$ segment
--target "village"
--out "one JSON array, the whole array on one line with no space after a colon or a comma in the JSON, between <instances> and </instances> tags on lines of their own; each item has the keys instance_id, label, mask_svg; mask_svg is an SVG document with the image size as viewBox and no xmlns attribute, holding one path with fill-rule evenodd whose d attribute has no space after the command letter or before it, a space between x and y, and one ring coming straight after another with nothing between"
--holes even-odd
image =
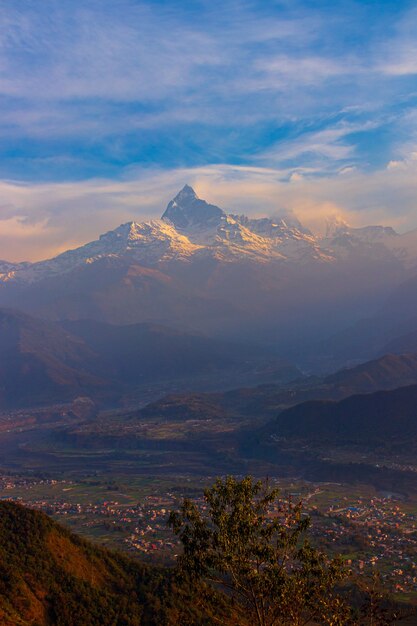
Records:
<instances>
[{"instance_id":1,"label":"village","mask_svg":"<svg viewBox=\"0 0 417 626\"><path fill-rule=\"evenodd\" d=\"M278 515L290 498L294 502L302 500L304 512L311 517L311 533L316 544L330 553L340 553L347 567L359 575L378 570L391 589L399 593L417 593L417 516L414 509L392 494L381 494L377 497L362 497L336 494L332 485L308 485L307 489L287 493L270 511L271 516ZM73 530L107 545L136 554L146 561L157 563L172 563L180 552L179 542L167 525L169 512L178 508L184 496L189 494L179 488L144 494L135 501L132 493L128 502L123 498L115 497L118 485L107 485L105 490L95 497L77 499L77 483L70 480L54 480L50 478L18 477L3 474L0 478L0 498L19 501L30 507L41 510ZM203 514L206 506L202 496L193 495L192 499Z\"/></svg>"}]
</instances>

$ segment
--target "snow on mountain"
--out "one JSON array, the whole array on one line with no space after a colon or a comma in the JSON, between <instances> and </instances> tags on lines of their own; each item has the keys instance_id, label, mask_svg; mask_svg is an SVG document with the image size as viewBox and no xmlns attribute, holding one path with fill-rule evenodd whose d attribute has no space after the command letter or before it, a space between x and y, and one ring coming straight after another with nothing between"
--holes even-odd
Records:
<instances>
[{"instance_id":1,"label":"snow on mountain","mask_svg":"<svg viewBox=\"0 0 417 626\"><path fill-rule=\"evenodd\" d=\"M179 233L170 225L160 220L141 223L131 222L124 224L113 230L101 235L99 239L76 249L67 251L52 259L31 264L25 263L12 266L5 272L0 262L0 281L31 282L67 273L75 268L85 264L90 264L103 257L129 256L132 260L146 264L152 264L173 258L184 260L193 255L201 246L193 244L184 236Z\"/></svg>"},{"instance_id":2,"label":"snow on mountain","mask_svg":"<svg viewBox=\"0 0 417 626\"><path fill-rule=\"evenodd\" d=\"M393 237L398 237L398 235L393 228L378 225L374 226L367 226L359 228L352 227L341 218L335 217L335 218L327 220L326 227L326 234L325 239L331 241L341 238L348 238L368 243L377 243L384 242Z\"/></svg>"},{"instance_id":3,"label":"snow on mountain","mask_svg":"<svg viewBox=\"0 0 417 626\"><path fill-rule=\"evenodd\" d=\"M52 259L35 263L21 263L15 264L0 260L0 282L12 284L30 283L67 273L77 268L104 258L120 257L151 267L172 262L189 262L194 259L211 258L226 262L245 260L259 263L288 262L300 265L313 262L333 263L346 258L360 250L362 254L372 257L389 254L406 265L415 265L417 258L417 231L404 235L399 235L391 228L376 226L353 228L341 220L334 220L328 224L326 235L322 238L317 237L302 225L293 214L272 217L250 218L244 215L228 214L220 208L199 198L191 187L186 185L168 205L161 219L141 223L131 222L122 225L102 235L96 240L76 249L67 251Z\"/></svg>"},{"instance_id":4,"label":"snow on mountain","mask_svg":"<svg viewBox=\"0 0 417 626\"><path fill-rule=\"evenodd\" d=\"M11 263L6 261L0 260L0 282L5 283L9 281L13 281L14 278L17 272L22 270L30 266L30 263Z\"/></svg>"},{"instance_id":5,"label":"snow on mountain","mask_svg":"<svg viewBox=\"0 0 417 626\"><path fill-rule=\"evenodd\" d=\"M390 256L403 265L405 269L415 268L417 264L417 229L404 234L398 234L393 228L375 225L356 228L352 227L339 217L327 221L326 235L321 242L322 246L333 251L336 257L340 259L360 253L375 258L386 258Z\"/></svg>"},{"instance_id":6,"label":"snow on mountain","mask_svg":"<svg viewBox=\"0 0 417 626\"><path fill-rule=\"evenodd\" d=\"M386 243L387 246L404 265L407 269L416 268L417 264L417 229L413 230L389 239Z\"/></svg>"},{"instance_id":7,"label":"snow on mountain","mask_svg":"<svg viewBox=\"0 0 417 626\"><path fill-rule=\"evenodd\" d=\"M162 216L162 220L167 223L172 225L177 231L185 233L194 240L198 239L199 234L209 233L213 234L226 217L224 211L218 207L198 198L191 186L185 185L175 198L169 202L166 210ZM202 242L207 244L207 241Z\"/></svg>"},{"instance_id":8,"label":"snow on mountain","mask_svg":"<svg viewBox=\"0 0 417 626\"><path fill-rule=\"evenodd\" d=\"M249 218L244 215L227 214L220 208L197 197L193 189L186 185L168 205L162 219L173 226L195 243L206 247L204 253L225 260L240 257L252 258L261 262L273 260L296 260L303 262L310 259L321 260L329 260L329 255L320 249L314 236L308 229L304 228L294 216L289 214L284 218Z\"/></svg>"}]
</instances>

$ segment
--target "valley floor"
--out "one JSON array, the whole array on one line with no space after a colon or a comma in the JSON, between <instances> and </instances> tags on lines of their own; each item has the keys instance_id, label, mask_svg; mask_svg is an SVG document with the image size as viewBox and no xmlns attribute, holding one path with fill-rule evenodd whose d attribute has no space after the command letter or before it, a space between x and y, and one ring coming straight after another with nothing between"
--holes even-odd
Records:
<instances>
[{"instance_id":1,"label":"valley floor","mask_svg":"<svg viewBox=\"0 0 417 626\"><path fill-rule=\"evenodd\" d=\"M0 444L0 498L18 501L49 514L75 531L108 547L114 547L151 562L172 563L180 547L166 525L168 511L177 508L185 496L193 498L200 506L202 491L218 476L228 474L267 477L281 488L282 496L303 500L305 512L311 516L314 541L331 553L341 553L349 567L361 574L377 569L381 572L385 585L402 599L417 603L417 473L411 457L398 464L394 455L376 450L369 452L342 447L326 448L283 442L275 450L276 459L272 462L245 452L242 446L253 424L253 416L223 413L210 405L211 415L201 420L199 400L191 397L186 407L165 401L146 413L105 412L92 420L74 416L65 405L35 410L18 411L2 416ZM260 415L256 425L261 426L268 417Z\"/></svg>"}]
</instances>

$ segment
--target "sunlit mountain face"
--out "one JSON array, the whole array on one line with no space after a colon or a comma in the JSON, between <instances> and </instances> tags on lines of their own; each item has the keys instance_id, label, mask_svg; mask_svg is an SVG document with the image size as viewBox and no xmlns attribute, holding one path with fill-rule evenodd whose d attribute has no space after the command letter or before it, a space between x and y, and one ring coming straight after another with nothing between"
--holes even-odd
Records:
<instances>
[{"instance_id":1,"label":"sunlit mountain face","mask_svg":"<svg viewBox=\"0 0 417 626\"><path fill-rule=\"evenodd\" d=\"M272 347L282 355L291 355L297 360L319 341L324 341L365 318L380 315L394 289L407 292L403 284L417 273L417 231L399 235L392 228L381 226L354 228L339 220L329 223L324 236L315 235L292 214L276 217L249 218L244 215L232 214L199 198L191 187L186 185L167 206L160 219L141 223L128 222L100 236L97 240L48 260L32 263L1 263L0 304L55 320L88 318L119 324L151 322L198 333ZM393 339L388 323L383 326L379 343ZM334 358L329 343L317 359ZM379 345L368 346L360 356L372 356ZM412 319L414 306L410 304L403 307L404 315ZM356 357L350 344L348 358ZM336 358L343 362L343 348Z\"/></svg>"}]
</instances>

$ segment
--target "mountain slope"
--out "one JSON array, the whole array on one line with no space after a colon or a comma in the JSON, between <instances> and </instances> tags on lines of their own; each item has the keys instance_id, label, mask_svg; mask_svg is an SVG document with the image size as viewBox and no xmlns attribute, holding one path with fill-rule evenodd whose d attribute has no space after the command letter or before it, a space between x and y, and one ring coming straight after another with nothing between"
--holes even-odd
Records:
<instances>
[{"instance_id":1,"label":"mountain slope","mask_svg":"<svg viewBox=\"0 0 417 626\"><path fill-rule=\"evenodd\" d=\"M64 401L85 393L105 393L105 382L91 371L96 355L83 341L52 323L36 319L20 312L1 309L0 314L0 406L6 406L34 404L55 401Z\"/></svg>"},{"instance_id":2,"label":"mountain slope","mask_svg":"<svg viewBox=\"0 0 417 626\"><path fill-rule=\"evenodd\" d=\"M386 390L417 383L417 354L387 354L377 359L369 361L352 368L347 369L343 369L325 378L324 383L347 395L351 393L369 392L380 390Z\"/></svg>"},{"instance_id":3,"label":"mountain slope","mask_svg":"<svg viewBox=\"0 0 417 626\"><path fill-rule=\"evenodd\" d=\"M413 354L398 355L388 355L353 368L343 369L325 378L311 377L300 377L286 383L266 384L254 387L238 388L223 392L209 393L185 393L166 396L148 405L136 413L136 418L145 420L150 417L168 421L194 419L239 419L245 422L259 423L293 405L302 406L308 401L338 401L354 394L367 393L383 390L389 390L417 384L417 355Z\"/></svg>"},{"instance_id":4,"label":"mountain slope","mask_svg":"<svg viewBox=\"0 0 417 626\"><path fill-rule=\"evenodd\" d=\"M268 432L277 437L304 439L323 443L327 441L348 443L349 442L367 443L374 442L403 442L415 447L417 440L417 384L393 390L361 395L354 395L340 401L314 401L303 403L283 411L269 427Z\"/></svg>"},{"instance_id":5,"label":"mountain slope","mask_svg":"<svg viewBox=\"0 0 417 626\"><path fill-rule=\"evenodd\" d=\"M248 380L264 375L288 382L300 376L299 370L265 350L183 332L154 324L141 324L118 326L92 320L67 321L59 323L42 320L17 311L0 308L0 408L35 405L69 401L80 395L87 395L104 402L114 402L122 395L145 384L187 380L190 386L197 377L204 377L205 383L216 382L220 385L229 379L235 381L241 376Z\"/></svg>"},{"instance_id":6,"label":"mountain slope","mask_svg":"<svg viewBox=\"0 0 417 626\"><path fill-rule=\"evenodd\" d=\"M141 624L142 606L136 595L141 578L148 584L149 575L138 566L129 568L122 559L93 547L56 524L43 514L25 509L19 505L3 502L0 506L0 559L2 575L0 591L0 609L1 623L8 626L36 624L40 626L52 624L74 624L74 615L80 624Z\"/></svg>"},{"instance_id":7,"label":"mountain slope","mask_svg":"<svg viewBox=\"0 0 417 626\"><path fill-rule=\"evenodd\" d=\"M209 623L207 614L202 618L192 593L173 585L170 572L144 567L135 560L100 548L68 531L41 512L30 510L11 502L0 502L0 623L5 626L156 626L183 623L197 626ZM217 609L222 612L221 603Z\"/></svg>"}]
</instances>

